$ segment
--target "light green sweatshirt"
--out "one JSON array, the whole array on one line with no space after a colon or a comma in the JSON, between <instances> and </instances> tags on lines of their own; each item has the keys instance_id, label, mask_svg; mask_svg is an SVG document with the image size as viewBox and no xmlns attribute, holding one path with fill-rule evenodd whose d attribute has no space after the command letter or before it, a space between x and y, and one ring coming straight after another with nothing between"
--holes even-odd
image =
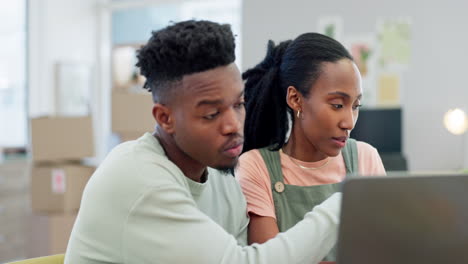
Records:
<instances>
[{"instance_id":1,"label":"light green sweatshirt","mask_svg":"<svg viewBox=\"0 0 468 264\"><path fill-rule=\"evenodd\" d=\"M89 181L84 191L80 210L71 235L65 258L65 264L130 263L204 263L318 263L336 242L338 217L341 198L340 194L335 194L308 214L294 227L261 245L244 246L247 222L246 213L246 205L238 184L232 176L219 174L216 170L209 170L208 181L204 184L192 182L184 176L181 170L165 156L164 151L156 138L148 133L137 140L124 143L116 147L101 164Z\"/></svg>"}]
</instances>

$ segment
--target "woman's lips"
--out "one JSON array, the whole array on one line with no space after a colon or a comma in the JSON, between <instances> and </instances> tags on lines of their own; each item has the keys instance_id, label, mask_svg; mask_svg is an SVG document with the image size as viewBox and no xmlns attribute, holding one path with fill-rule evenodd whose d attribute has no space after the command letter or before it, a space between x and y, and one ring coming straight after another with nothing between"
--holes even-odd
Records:
<instances>
[{"instance_id":1,"label":"woman's lips","mask_svg":"<svg viewBox=\"0 0 468 264\"><path fill-rule=\"evenodd\" d=\"M332 140L337 147L343 148L346 144L347 137L333 137Z\"/></svg>"}]
</instances>

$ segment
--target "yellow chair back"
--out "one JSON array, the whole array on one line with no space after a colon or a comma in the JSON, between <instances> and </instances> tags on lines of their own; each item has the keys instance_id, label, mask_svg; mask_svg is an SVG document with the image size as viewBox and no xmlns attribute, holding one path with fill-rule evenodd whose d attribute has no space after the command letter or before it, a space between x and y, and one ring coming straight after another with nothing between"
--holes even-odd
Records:
<instances>
[{"instance_id":1,"label":"yellow chair back","mask_svg":"<svg viewBox=\"0 0 468 264\"><path fill-rule=\"evenodd\" d=\"M64 254L57 254L59 255L54 255L41 257L23 260L10 263L8 264L63 264L64 262Z\"/></svg>"}]
</instances>

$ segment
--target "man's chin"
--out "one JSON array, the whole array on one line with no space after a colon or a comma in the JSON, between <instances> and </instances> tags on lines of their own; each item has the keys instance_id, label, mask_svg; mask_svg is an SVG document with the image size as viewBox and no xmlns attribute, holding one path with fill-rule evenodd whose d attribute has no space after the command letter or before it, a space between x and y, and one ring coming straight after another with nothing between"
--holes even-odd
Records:
<instances>
[{"instance_id":1,"label":"man's chin","mask_svg":"<svg viewBox=\"0 0 468 264\"><path fill-rule=\"evenodd\" d=\"M222 168L214 168L223 174L227 174L234 175L234 169L233 167L229 168L225 167L220 167Z\"/></svg>"},{"instance_id":2,"label":"man's chin","mask_svg":"<svg viewBox=\"0 0 468 264\"><path fill-rule=\"evenodd\" d=\"M236 161L232 164L228 165L224 165L214 166L213 168L223 173L224 174L229 174L234 175L234 171L238 164L238 160L236 158Z\"/></svg>"}]
</instances>

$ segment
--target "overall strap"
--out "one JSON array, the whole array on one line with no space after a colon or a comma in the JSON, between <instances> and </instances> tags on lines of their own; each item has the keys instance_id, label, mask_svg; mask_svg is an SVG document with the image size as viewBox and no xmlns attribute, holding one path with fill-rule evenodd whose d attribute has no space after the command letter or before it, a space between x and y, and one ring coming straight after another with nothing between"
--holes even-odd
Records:
<instances>
[{"instance_id":1,"label":"overall strap","mask_svg":"<svg viewBox=\"0 0 468 264\"><path fill-rule=\"evenodd\" d=\"M269 146L264 148L258 149L265 163L269 173L270 177L272 183L281 182L283 183L283 176L281 166L279 151L273 151L269 150Z\"/></svg>"},{"instance_id":2,"label":"overall strap","mask_svg":"<svg viewBox=\"0 0 468 264\"><path fill-rule=\"evenodd\" d=\"M342 154L345 164L347 176L351 175L358 174L359 170L358 165L358 153L356 140L352 139L353 138L348 138L348 139L345 146L342 150Z\"/></svg>"},{"instance_id":3,"label":"overall strap","mask_svg":"<svg viewBox=\"0 0 468 264\"><path fill-rule=\"evenodd\" d=\"M277 225L280 232L286 231L304 218L306 213L311 211L313 207L320 204L334 193L339 190L340 183L327 184L311 186L300 186L285 184L283 174L281 167L280 151L272 151L267 148L258 149L264 161L269 173L271 182L272 196L274 204L276 220ZM332 249L323 260L330 261L336 261L336 250Z\"/></svg>"}]
</instances>

